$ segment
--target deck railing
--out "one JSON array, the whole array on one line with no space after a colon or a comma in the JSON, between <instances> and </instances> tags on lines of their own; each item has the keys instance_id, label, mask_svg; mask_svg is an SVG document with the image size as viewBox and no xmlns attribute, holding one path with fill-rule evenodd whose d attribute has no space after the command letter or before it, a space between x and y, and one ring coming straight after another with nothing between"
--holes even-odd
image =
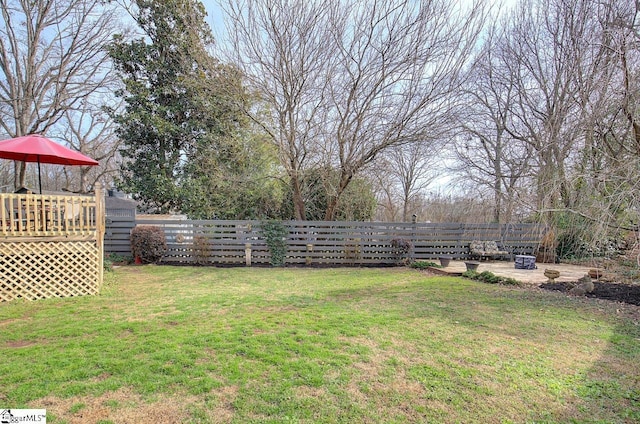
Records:
<instances>
[{"instance_id":1,"label":"deck railing","mask_svg":"<svg viewBox=\"0 0 640 424\"><path fill-rule=\"evenodd\" d=\"M4 193L0 195L0 237L28 237L83 236L94 235L98 224L96 204L96 196L68 195L11 194Z\"/></svg>"}]
</instances>

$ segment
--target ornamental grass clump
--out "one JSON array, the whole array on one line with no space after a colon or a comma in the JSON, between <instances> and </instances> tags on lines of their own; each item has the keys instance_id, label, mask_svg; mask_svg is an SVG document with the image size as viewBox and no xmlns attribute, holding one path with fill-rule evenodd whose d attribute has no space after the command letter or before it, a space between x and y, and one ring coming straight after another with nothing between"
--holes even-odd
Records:
<instances>
[{"instance_id":1,"label":"ornamental grass clump","mask_svg":"<svg viewBox=\"0 0 640 424\"><path fill-rule=\"evenodd\" d=\"M411 263L411 258L408 256L413 246L411 242L403 238L395 238L391 240L391 246L394 250L394 254L398 257L400 264L407 265Z\"/></svg>"},{"instance_id":2,"label":"ornamental grass clump","mask_svg":"<svg viewBox=\"0 0 640 424\"><path fill-rule=\"evenodd\" d=\"M162 228L155 226L136 226L131 232L130 240L132 252L135 258L139 258L142 263L155 263L159 261L167 250L167 246L165 234Z\"/></svg>"}]
</instances>

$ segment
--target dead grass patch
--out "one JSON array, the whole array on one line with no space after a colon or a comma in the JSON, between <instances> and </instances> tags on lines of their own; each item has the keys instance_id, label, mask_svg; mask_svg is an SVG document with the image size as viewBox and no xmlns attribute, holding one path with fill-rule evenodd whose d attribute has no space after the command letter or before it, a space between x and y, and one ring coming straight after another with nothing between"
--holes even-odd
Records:
<instances>
[{"instance_id":1,"label":"dead grass patch","mask_svg":"<svg viewBox=\"0 0 640 424\"><path fill-rule=\"evenodd\" d=\"M208 411L208 416L212 423L222 423L229 422L233 419L235 412L234 402L238 396L239 390L238 386L224 386L213 391L212 393L216 398L216 405Z\"/></svg>"},{"instance_id":2,"label":"dead grass patch","mask_svg":"<svg viewBox=\"0 0 640 424\"><path fill-rule=\"evenodd\" d=\"M313 398L324 398L327 394L327 390L323 387L299 386L295 388L295 396L300 399Z\"/></svg>"},{"instance_id":3,"label":"dead grass patch","mask_svg":"<svg viewBox=\"0 0 640 424\"><path fill-rule=\"evenodd\" d=\"M4 343L1 347L4 348L18 348L29 347L37 344L37 343L30 341L20 340L16 340L14 341L8 341Z\"/></svg>"},{"instance_id":4,"label":"dead grass patch","mask_svg":"<svg viewBox=\"0 0 640 424\"><path fill-rule=\"evenodd\" d=\"M17 318L13 319L9 319L0 321L0 326L4 326L16 322L24 320L24 318L19 319Z\"/></svg>"},{"instance_id":5,"label":"dead grass patch","mask_svg":"<svg viewBox=\"0 0 640 424\"><path fill-rule=\"evenodd\" d=\"M64 420L70 424L77 424L96 423L102 421L109 421L120 424L155 424L159 423L174 424L184 423L189 420L188 406L197 402L197 398L189 398L182 395L176 396L161 395L151 402L140 395L127 388L121 388L116 391L108 392L96 397L92 396L83 396L66 398L46 397L32 403L35 407L44 408L57 419Z\"/></svg>"}]
</instances>

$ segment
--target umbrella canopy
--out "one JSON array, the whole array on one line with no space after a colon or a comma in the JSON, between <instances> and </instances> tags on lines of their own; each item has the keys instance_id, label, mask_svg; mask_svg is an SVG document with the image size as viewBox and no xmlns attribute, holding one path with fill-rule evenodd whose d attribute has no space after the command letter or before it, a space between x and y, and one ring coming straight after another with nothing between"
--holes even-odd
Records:
<instances>
[{"instance_id":1,"label":"umbrella canopy","mask_svg":"<svg viewBox=\"0 0 640 424\"><path fill-rule=\"evenodd\" d=\"M39 175L40 193L42 190L40 172L40 163L56 164L63 165L89 165L94 166L99 164L97 161L78 152L70 149L40 135L28 135L26 136L0 141L0 158L26 162L37 162Z\"/></svg>"}]
</instances>

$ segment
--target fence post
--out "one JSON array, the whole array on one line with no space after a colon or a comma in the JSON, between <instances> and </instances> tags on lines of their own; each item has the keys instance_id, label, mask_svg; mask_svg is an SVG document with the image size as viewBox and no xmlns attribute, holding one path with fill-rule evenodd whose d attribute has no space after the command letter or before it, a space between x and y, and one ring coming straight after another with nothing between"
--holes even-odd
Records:
<instances>
[{"instance_id":1,"label":"fence post","mask_svg":"<svg viewBox=\"0 0 640 424\"><path fill-rule=\"evenodd\" d=\"M105 205L105 200L101 182L96 182L94 191L95 193L95 202L96 226L95 235L98 254L98 261L97 265L98 269L98 292L103 284L104 272L104 237L106 228Z\"/></svg>"},{"instance_id":2,"label":"fence post","mask_svg":"<svg viewBox=\"0 0 640 424\"><path fill-rule=\"evenodd\" d=\"M415 261L415 249L416 237L417 215L413 213L412 218L412 232L411 236L410 255L410 261L413 262Z\"/></svg>"},{"instance_id":3,"label":"fence post","mask_svg":"<svg viewBox=\"0 0 640 424\"><path fill-rule=\"evenodd\" d=\"M245 262L246 266L250 267L251 265L251 257L252 253L251 244L249 243L245 243Z\"/></svg>"},{"instance_id":4,"label":"fence post","mask_svg":"<svg viewBox=\"0 0 640 424\"><path fill-rule=\"evenodd\" d=\"M309 266L312 264L312 258L310 254L313 250L313 244L307 244L306 247L307 255L305 259L305 263L308 267Z\"/></svg>"}]
</instances>

